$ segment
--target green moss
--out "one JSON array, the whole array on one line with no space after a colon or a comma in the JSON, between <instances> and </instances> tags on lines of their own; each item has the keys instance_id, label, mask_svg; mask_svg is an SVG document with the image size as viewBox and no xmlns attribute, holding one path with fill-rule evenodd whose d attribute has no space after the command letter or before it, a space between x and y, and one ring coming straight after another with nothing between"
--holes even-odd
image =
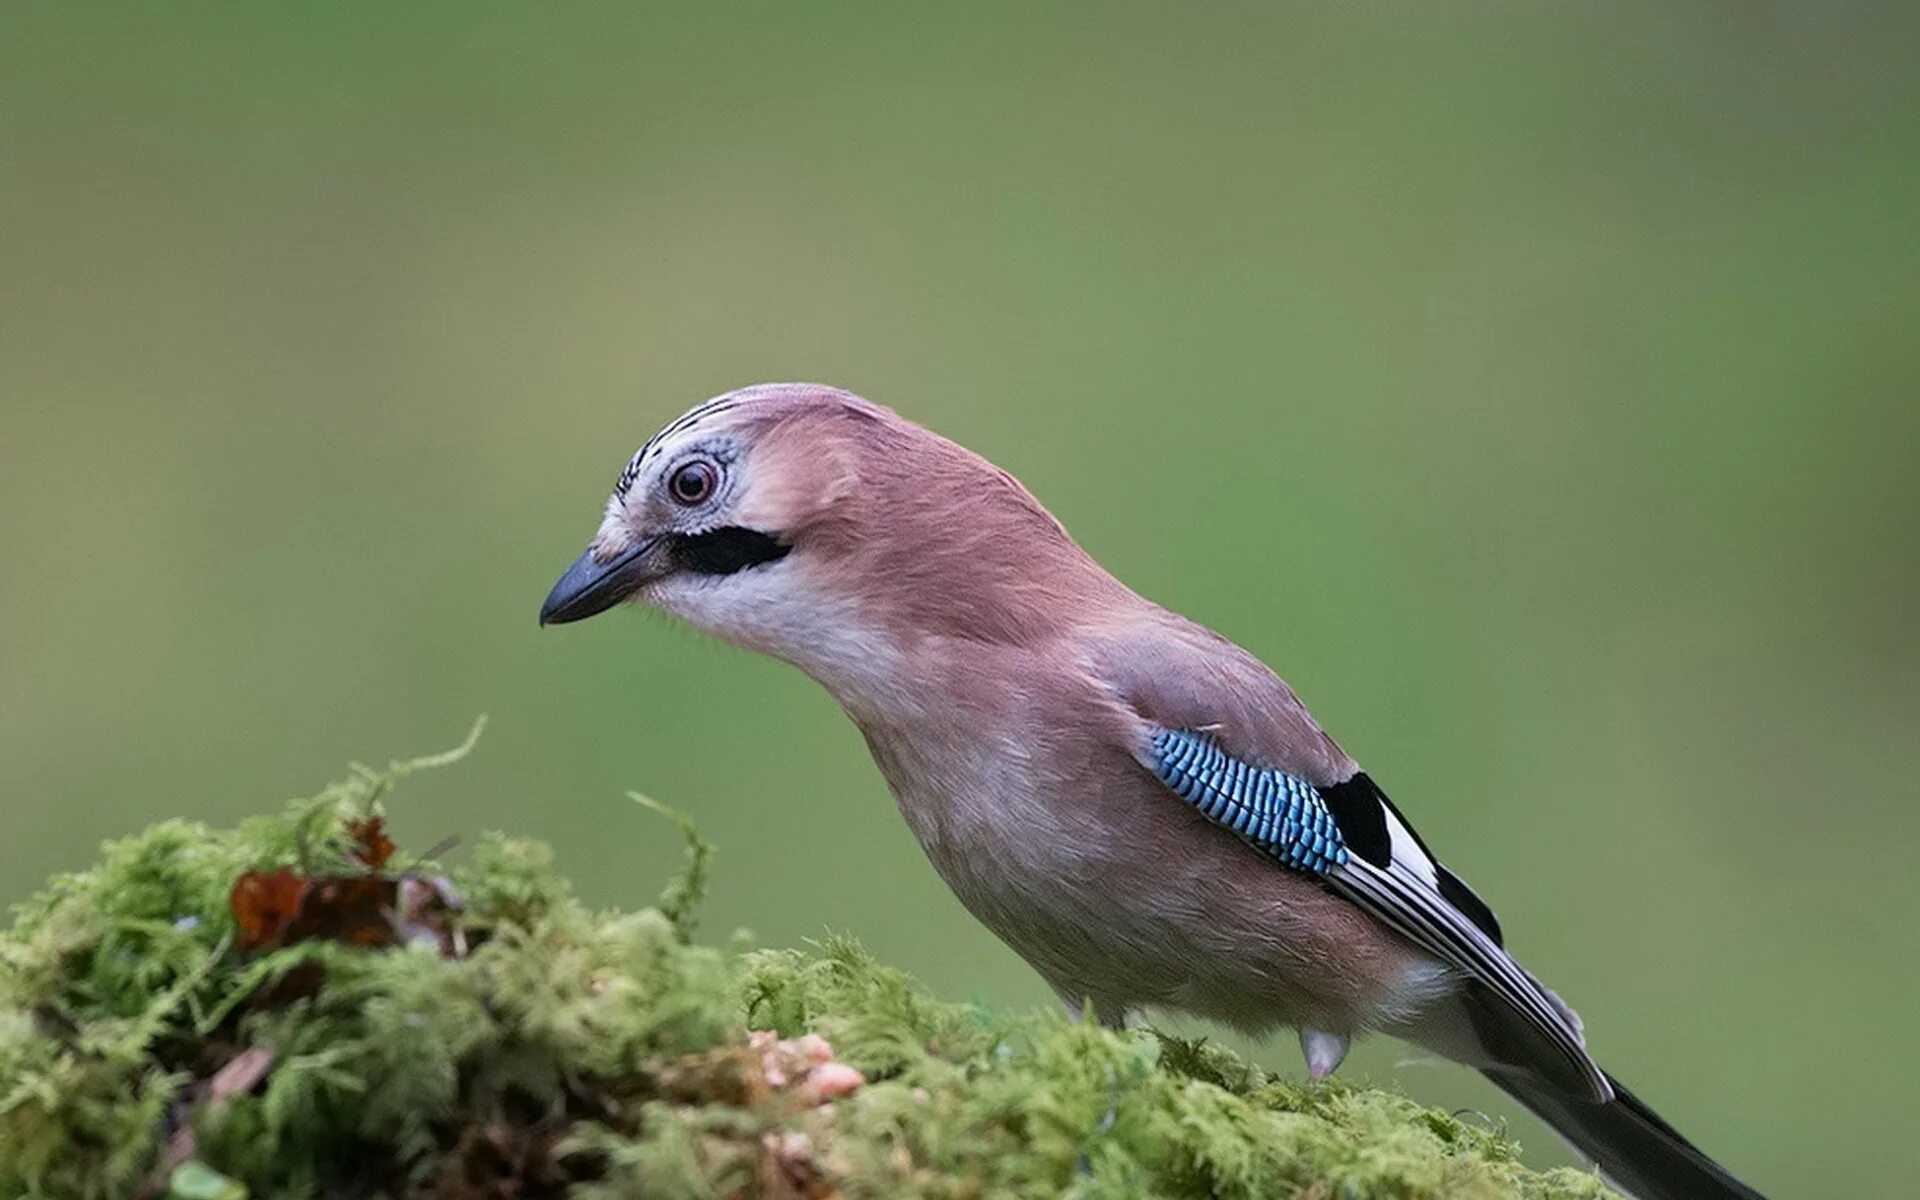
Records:
<instances>
[{"instance_id":1,"label":"green moss","mask_svg":"<svg viewBox=\"0 0 1920 1200\"><path fill-rule=\"evenodd\" d=\"M709 849L681 821L689 864L656 910L596 913L578 903L543 846L490 834L450 865L401 861L438 905L430 916L391 914L405 936L374 948L346 944L344 929L270 940L249 954L231 891L242 873L287 868L304 878L370 879L348 824L376 812L392 784L462 754L363 769L312 799L232 829L169 821L108 847L94 869L52 880L0 937L0 1195L30 1197L1599 1197L1607 1194L1589 1175L1520 1167L1504 1136L1391 1094L1341 1083L1306 1087L1275 1078L1204 1042L1117 1032L1052 1013L1008 1015L936 1000L844 938L805 951L721 950L692 942ZM749 1029L818 1040L749 1044ZM837 1068L840 1086L824 1099L813 1087Z\"/></svg>"}]
</instances>

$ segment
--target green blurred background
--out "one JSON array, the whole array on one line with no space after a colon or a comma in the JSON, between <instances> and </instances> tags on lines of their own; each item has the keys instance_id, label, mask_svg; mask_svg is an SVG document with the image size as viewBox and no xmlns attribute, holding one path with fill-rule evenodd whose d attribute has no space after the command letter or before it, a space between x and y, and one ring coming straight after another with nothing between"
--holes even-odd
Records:
<instances>
[{"instance_id":1,"label":"green blurred background","mask_svg":"<svg viewBox=\"0 0 1920 1200\"><path fill-rule=\"evenodd\" d=\"M1044 988L949 898L907 834L851 726L797 673L636 614L541 633L533 618L632 448L688 403L751 380L807 378L847 385L970 444L1019 474L1124 580L1240 640L1279 668L1503 916L1519 953L1584 1010L1598 1055L1707 1148L1779 1195L1914 1196L1913 1071L1920 1044L1917 584L1920 82L1913 6L964 6L107 6L11 3L0 20L0 901L89 859L98 840L175 813L226 821L316 787L352 756L377 761L450 745L479 711L494 717L477 759L404 790L396 821L414 846L495 825L549 839L593 901L643 903L678 858L671 830L621 797L635 787L684 808L722 848L707 928L787 943L843 928L950 996L1038 1006ZM1378 1042L1352 1066L1441 1103L1512 1112L1468 1074ZM1519 1123L1534 1161L1562 1161L1544 1130ZM1296 1072L1291 1045L1260 1052Z\"/></svg>"}]
</instances>

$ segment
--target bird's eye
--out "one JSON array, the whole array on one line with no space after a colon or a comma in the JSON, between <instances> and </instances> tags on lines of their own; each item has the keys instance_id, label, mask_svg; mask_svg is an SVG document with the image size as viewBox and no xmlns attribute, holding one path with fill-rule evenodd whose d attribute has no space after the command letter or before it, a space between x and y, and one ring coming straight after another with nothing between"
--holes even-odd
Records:
<instances>
[{"instance_id":1,"label":"bird's eye","mask_svg":"<svg viewBox=\"0 0 1920 1200\"><path fill-rule=\"evenodd\" d=\"M702 460L697 460L683 465L673 473L668 482L668 489L672 498L681 505L690 506L701 504L711 497L718 485L718 470L713 464Z\"/></svg>"}]
</instances>

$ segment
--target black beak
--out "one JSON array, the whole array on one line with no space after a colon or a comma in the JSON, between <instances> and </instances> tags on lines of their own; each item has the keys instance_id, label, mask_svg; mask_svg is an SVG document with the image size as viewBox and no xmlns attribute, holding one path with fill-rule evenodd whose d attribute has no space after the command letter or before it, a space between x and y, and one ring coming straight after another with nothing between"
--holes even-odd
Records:
<instances>
[{"instance_id":1,"label":"black beak","mask_svg":"<svg viewBox=\"0 0 1920 1200\"><path fill-rule=\"evenodd\" d=\"M581 555L566 571L549 593L540 611L540 624L544 626L581 620L603 612L631 596L639 587L664 573L661 539L657 537L643 540L607 562L599 562L591 549Z\"/></svg>"}]
</instances>

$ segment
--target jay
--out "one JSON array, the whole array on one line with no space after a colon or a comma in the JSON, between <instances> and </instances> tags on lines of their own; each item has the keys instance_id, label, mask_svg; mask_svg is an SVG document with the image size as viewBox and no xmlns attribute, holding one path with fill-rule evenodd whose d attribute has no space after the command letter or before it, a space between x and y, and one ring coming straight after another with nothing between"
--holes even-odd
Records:
<instances>
[{"instance_id":1,"label":"jay","mask_svg":"<svg viewBox=\"0 0 1920 1200\"><path fill-rule=\"evenodd\" d=\"M595 537L544 602L541 624L575 621L638 600L731 643L788 661L824 685L855 723L927 857L966 908L1037 970L1066 1004L1115 1025L1145 1007L1184 1011L1254 1033L1296 1029L1312 1077L1333 1073L1355 1035L1385 1031L1474 1068L1543 1119L1617 1185L1645 1200L1757 1197L1594 1062L1575 1011L1510 956L1491 908L1437 858L1396 807L1273 671L1233 642L1134 593L1096 563L1014 477L951 441L847 392L811 384L764 384L697 404L647 441L621 472Z\"/></svg>"}]
</instances>

